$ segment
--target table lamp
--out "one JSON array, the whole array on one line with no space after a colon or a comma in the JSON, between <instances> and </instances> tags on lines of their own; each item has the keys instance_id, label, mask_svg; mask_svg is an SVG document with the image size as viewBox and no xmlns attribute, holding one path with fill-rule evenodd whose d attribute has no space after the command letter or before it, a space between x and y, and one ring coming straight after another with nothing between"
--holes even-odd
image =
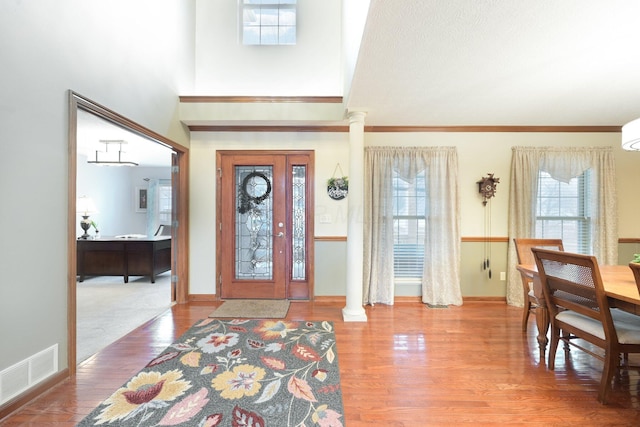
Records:
<instances>
[{"instance_id":1,"label":"table lamp","mask_svg":"<svg viewBox=\"0 0 640 427\"><path fill-rule=\"evenodd\" d=\"M80 227L84 230L84 234L79 238L84 239L90 238L89 237L88 231L91 226L91 220L89 220L89 216L99 212L96 208L92 199L86 196L82 196L77 199L76 208L76 212L82 216L82 220L80 222Z\"/></svg>"}]
</instances>

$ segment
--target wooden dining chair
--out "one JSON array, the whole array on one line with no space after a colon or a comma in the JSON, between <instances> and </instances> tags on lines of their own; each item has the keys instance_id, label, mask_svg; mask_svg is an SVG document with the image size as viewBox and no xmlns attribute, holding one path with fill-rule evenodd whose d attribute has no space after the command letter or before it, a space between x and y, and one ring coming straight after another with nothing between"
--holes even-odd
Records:
<instances>
[{"instance_id":1,"label":"wooden dining chair","mask_svg":"<svg viewBox=\"0 0 640 427\"><path fill-rule=\"evenodd\" d=\"M638 288L639 293L640 295L640 263L630 262L629 265L634 275L635 281Z\"/></svg>"},{"instance_id":2,"label":"wooden dining chair","mask_svg":"<svg viewBox=\"0 0 640 427\"><path fill-rule=\"evenodd\" d=\"M535 265L534 255L530 250L534 247L561 251L564 250L562 239L547 239L525 238L513 238L517 256L518 264ZM524 333L527 329L528 321L530 313L534 313L537 308L538 302L533 292L533 285L530 278L521 271L521 278L523 287L524 301L522 324L522 330Z\"/></svg>"},{"instance_id":3,"label":"wooden dining chair","mask_svg":"<svg viewBox=\"0 0 640 427\"><path fill-rule=\"evenodd\" d=\"M551 340L548 358L548 369L555 370L555 354L560 340L604 361L603 371L598 391L598 400L603 404L607 402L607 396L611 388L611 383L614 375L620 367L620 355L630 353L640 353L640 317L617 309L611 309L606 296L597 260L594 256L570 253L536 248L532 248L545 298L550 315L551 331ZM578 338L588 342L604 350L604 357L574 341ZM570 354L565 352L565 358Z\"/></svg>"}]
</instances>

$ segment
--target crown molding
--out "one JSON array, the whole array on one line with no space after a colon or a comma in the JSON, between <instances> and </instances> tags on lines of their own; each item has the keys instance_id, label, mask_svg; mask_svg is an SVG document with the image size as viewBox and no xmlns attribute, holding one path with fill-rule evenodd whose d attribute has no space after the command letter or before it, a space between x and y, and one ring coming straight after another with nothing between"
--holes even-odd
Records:
<instances>
[{"instance_id":1,"label":"crown molding","mask_svg":"<svg viewBox=\"0 0 640 427\"><path fill-rule=\"evenodd\" d=\"M179 96L179 101L185 103L343 103L343 97L339 96Z\"/></svg>"},{"instance_id":2,"label":"crown molding","mask_svg":"<svg viewBox=\"0 0 640 427\"><path fill-rule=\"evenodd\" d=\"M621 132L621 126L386 126L364 125L364 133L406 133L437 132L460 133L464 132L483 133L499 132L508 133L613 133ZM276 121L271 125L262 123L258 124L247 123L235 125L228 123L188 124L188 129L192 132L349 132L349 125L327 124L296 124L278 125Z\"/></svg>"}]
</instances>

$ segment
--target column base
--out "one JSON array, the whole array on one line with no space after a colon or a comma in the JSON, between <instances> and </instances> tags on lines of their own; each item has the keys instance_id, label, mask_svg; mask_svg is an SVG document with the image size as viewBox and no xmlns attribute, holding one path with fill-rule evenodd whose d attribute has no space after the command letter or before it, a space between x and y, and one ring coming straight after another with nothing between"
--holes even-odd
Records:
<instances>
[{"instance_id":1,"label":"column base","mask_svg":"<svg viewBox=\"0 0 640 427\"><path fill-rule=\"evenodd\" d=\"M367 322L367 317L364 308L360 308L359 310L351 310L346 307L342 309L343 317L344 322Z\"/></svg>"}]
</instances>

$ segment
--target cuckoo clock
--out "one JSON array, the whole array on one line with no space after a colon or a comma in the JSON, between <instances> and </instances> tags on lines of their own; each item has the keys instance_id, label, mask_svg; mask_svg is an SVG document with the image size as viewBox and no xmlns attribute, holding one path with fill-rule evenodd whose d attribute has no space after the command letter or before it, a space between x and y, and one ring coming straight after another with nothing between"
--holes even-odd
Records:
<instances>
[{"instance_id":1,"label":"cuckoo clock","mask_svg":"<svg viewBox=\"0 0 640 427\"><path fill-rule=\"evenodd\" d=\"M486 205L488 200L494 196L496 192L496 187L499 182L499 178L495 178L493 174L489 173L487 177L483 177L480 181L476 182L479 186L479 191L483 198L483 205Z\"/></svg>"},{"instance_id":2,"label":"cuckoo clock","mask_svg":"<svg viewBox=\"0 0 640 427\"><path fill-rule=\"evenodd\" d=\"M489 173L487 177L484 177L476 183L479 185L479 192L482 196L484 209L484 232L485 236L484 241L484 252L482 266L484 270L488 270L488 276L490 280L492 277L492 271L490 267L491 249L491 204L487 207L488 200L495 196L497 184L499 183L499 178L495 178L493 173Z\"/></svg>"}]
</instances>

